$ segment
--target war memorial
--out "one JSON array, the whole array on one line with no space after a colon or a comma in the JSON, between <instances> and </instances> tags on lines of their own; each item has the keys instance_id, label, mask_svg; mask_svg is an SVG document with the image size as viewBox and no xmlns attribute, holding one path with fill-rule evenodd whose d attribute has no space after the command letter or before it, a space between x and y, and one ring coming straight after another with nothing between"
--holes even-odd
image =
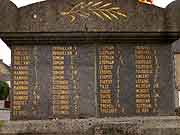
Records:
<instances>
[{"instance_id":1,"label":"war memorial","mask_svg":"<svg viewBox=\"0 0 180 135\"><path fill-rule=\"evenodd\" d=\"M176 115L175 110L178 104L175 82L175 65L174 54L180 52L178 39L180 38L180 1L177 0L168 5L167 8L162 8L132 0L104 0L100 1L94 0L90 1L84 0L49 0L18 8L8 0L0 0L0 36L7 45L11 48L12 54L12 70L11 81L12 85L11 96L11 122L3 122L0 127L0 135L18 134L30 134L34 135L38 134L59 135L135 135L180 135L180 118Z\"/></svg>"}]
</instances>

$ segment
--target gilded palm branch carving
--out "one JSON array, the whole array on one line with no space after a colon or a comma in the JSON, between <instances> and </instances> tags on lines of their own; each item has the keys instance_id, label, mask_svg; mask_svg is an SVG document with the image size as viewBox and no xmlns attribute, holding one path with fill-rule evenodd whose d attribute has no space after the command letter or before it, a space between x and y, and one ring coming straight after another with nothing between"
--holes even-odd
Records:
<instances>
[{"instance_id":1,"label":"gilded palm branch carving","mask_svg":"<svg viewBox=\"0 0 180 135\"><path fill-rule=\"evenodd\" d=\"M102 1L96 2L92 2L92 1L87 3L85 2L81 2L73 7L71 10L65 12L61 12L61 13L63 16L67 16L71 18L71 23L75 21L78 15L79 16L85 18L87 18L92 15L94 15L103 20L107 20L107 19L111 21L114 19L118 20L119 19L121 18L119 17L125 17L126 19L127 15L123 13L122 13L119 7L114 7L113 8L112 3L105 3Z\"/></svg>"},{"instance_id":2,"label":"gilded palm branch carving","mask_svg":"<svg viewBox=\"0 0 180 135\"><path fill-rule=\"evenodd\" d=\"M152 4L154 2L151 0L138 0L139 2L147 4Z\"/></svg>"}]
</instances>

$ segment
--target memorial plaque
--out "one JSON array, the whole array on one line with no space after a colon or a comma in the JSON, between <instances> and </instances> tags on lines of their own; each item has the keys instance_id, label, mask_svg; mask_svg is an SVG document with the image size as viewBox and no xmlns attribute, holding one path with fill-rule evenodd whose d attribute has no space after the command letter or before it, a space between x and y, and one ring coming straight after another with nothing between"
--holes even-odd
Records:
<instances>
[{"instance_id":1,"label":"memorial plaque","mask_svg":"<svg viewBox=\"0 0 180 135\"><path fill-rule=\"evenodd\" d=\"M79 114L79 103L80 93L79 93L78 68L76 63L78 56L77 47L69 46L63 47L53 47L52 50L52 57L53 69L52 73L53 79L52 84L53 106L53 114L58 115L68 115L72 114L77 115Z\"/></svg>"},{"instance_id":2,"label":"memorial plaque","mask_svg":"<svg viewBox=\"0 0 180 135\"><path fill-rule=\"evenodd\" d=\"M118 44L108 44L104 45L100 44L92 45L73 45L66 44L62 45L55 45L51 46L47 45L39 46L31 46L27 47L21 46L13 47L13 99L13 118L22 119L26 118L31 119L62 118L66 117L71 118L102 117L135 116L133 115L168 115L173 114L173 110L174 106L173 102L174 96L172 91L174 86L170 78L173 78L172 69L173 58L171 54L171 47L169 46L150 45L146 44L142 45L135 44L130 46Z\"/></svg>"},{"instance_id":3,"label":"memorial plaque","mask_svg":"<svg viewBox=\"0 0 180 135\"><path fill-rule=\"evenodd\" d=\"M136 65L136 113L156 113L158 110L158 106L160 94L159 79L159 64L158 51L157 49L153 47L143 46L137 46L135 50L135 55L136 61L135 59Z\"/></svg>"},{"instance_id":4,"label":"memorial plaque","mask_svg":"<svg viewBox=\"0 0 180 135\"><path fill-rule=\"evenodd\" d=\"M13 107L12 109L13 113L12 114L14 119L37 119L48 118L49 116L50 97L49 93L50 85L52 84L49 84L50 79L50 59L48 58L50 55L50 49L47 47L42 48L37 46L30 46L26 47L22 46L17 46L19 47L13 47L12 50L13 57L12 58L12 69L13 75L12 82L13 90L12 103ZM46 97L47 98L42 98L42 97Z\"/></svg>"},{"instance_id":5,"label":"memorial plaque","mask_svg":"<svg viewBox=\"0 0 180 135\"><path fill-rule=\"evenodd\" d=\"M86 50L84 47L70 46L54 46L56 47L52 47L52 89L53 115L57 117L69 116L70 117L77 117L81 115L83 118L83 115L91 115L89 116L95 115L95 106L94 108L95 100L95 91L93 87L94 87L94 77L90 77L95 73L93 72L94 64L91 58L87 56L93 54L93 49L87 47ZM89 106L89 108L85 107ZM88 111L85 110L90 110Z\"/></svg>"},{"instance_id":6,"label":"memorial plaque","mask_svg":"<svg viewBox=\"0 0 180 135\"><path fill-rule=\"evenodd\" d=\"M107 46L105 47L101 47L97 48L97 78L98 90L99 96L98 94L99 100L99 112L102 114L108 114L125 113L125 109L123 105L120 101L120 98L121 88L122 90L120 76L121 75L120 70L121 67L124 63L124 61L122 57L121 50L116 46Z\"/></svg>"},{"instance_id":7,"label":"memorial plaque","mask_svg":"<svg viewBox=\"0 0 180 135\"><path fill-rule=\"evenodd\" d=\"M27 47L15 47L14 46L12 54L13 53L12 59L13 63L12 69L13 68L12 72L13 76L12 80L13 96L13 104L12 102L13 108L12 107L13 112L13 116L17 117L19 116L24 117L26 116L28 112L29 96L30 90L29 92L30 84L29 86L30 80L30 76L29 78L30 72L30 66L31 62L30 59L30 55L31 49Z\"/></svg>"}]
</instances>

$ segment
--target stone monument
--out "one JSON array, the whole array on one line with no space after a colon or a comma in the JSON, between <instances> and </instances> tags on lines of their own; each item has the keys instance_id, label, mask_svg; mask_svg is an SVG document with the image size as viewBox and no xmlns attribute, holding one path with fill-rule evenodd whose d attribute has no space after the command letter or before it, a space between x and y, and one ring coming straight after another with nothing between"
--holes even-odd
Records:
<instances>
[{"instance_id":1,"label":"stone monument","mask_svg":"<svg viewBox=\"0 0 180 135\"><path fill-rule=\"evenodd\" d=\"M180 24L178 19L180 6L178 1L171 4L165 9L146 4L140 3L134 0L129 0L79 1L68 0L64 1L54 0L49 0L17 9L10 1L5 0L1 0L4 10L0 17L10 14L14 14L4 19L4 23L0 23L1 33L0 35L7 45L11 47L12 53L12 91L11 95L12 119L17 120L69 118L98 118L128 116L168 116L175 115L176 100L174 64L173 50L172 43L179 38Z\"/></svg>"},{"instance_id":2,"label":"stone monument","mask_svg":"<svg viewBox=\"0 0 180 135\"><path fill-rule=\"evenodd\" d=\"M164 13L166 10L148 5L141 4L131 0L128 2L123 0L119 2L111 1L81 1L73 2L47 1L35 4L18 9L13 6L9 6L15 15L14 20L19 20L12 26L12 30L8 27L7 31L9 30L19 32L14 34L5 35L4 41L10 46L12 50L12 114L12 119L42 119L68 117L88 117L121 116L152 115L173 115L175 108L175 96L173 66L173 57L171 48L171 44L176 37L163 33L169 28L163 25L165 20Z\"/></svg>"}]
</instances>

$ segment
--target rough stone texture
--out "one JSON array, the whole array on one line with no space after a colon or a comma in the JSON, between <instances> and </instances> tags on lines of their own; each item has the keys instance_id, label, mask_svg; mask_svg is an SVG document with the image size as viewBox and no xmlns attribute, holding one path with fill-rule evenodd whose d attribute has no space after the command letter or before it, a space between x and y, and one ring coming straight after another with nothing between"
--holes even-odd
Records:
<instances>
[{"instance_id":1,"label":"rough stone texture","mask_svg":"<svg viewBox=\"0 0 180 135\"><path fill-rule=\"evenodd\" d=\"M88 32L93 31L97 32L97 31L101 32L110 31L116 32L125 31L155 31L159 32L160 31L164 31L164 22L165 22L164 18L165 10L154 6L147 5L132 1L127 2L126 0L117 1L113 1L113 5L121 8L123 12L127 13L127 18L120 17L120 20L113 19L113 21L105 20L103 21L97 17L91 16L86 19L79 17L75 21L74 23L70 23L70 18L66 16L62 16L61 13L70 9L78 3L77 1L71 1L73 0L65 1L53 0L53 1L49 0L41 3L34 4L30 6L20 8L20 15L19 24L21 24L17 31L40 32L66 32L79 31ZM107 3L110 1L106 0L103 2ZM37 18L33 18L34 15L37 15Z\"/></svg>"},{"instance_id":2,"label":"rough stone texture","mask_svg":"<svg viewBox=\"0 0 180 135\"><path fill-rule=\"evenodd\" d=\"M180 13L179 15L180 11L180 1L178 0L177 0L173 2L167 6L166 11L166 21L165 23L167 31L172 31L170 32L175 31L180 31L180 21L179 17L180 19Z\"/></svg>"},{"instance_id":3,"label":"rough stone texture","mask_svg":"<svg viewBox=\"0 0 180 135\"><path fill-rule=\"evenodd\" d=\"M179 117L171 116L167 116L165 117L132 117L114 118L92 119L94 118L86 119L76 119L72 120L66 119L62 120L58 120L36 121L1 121L0 134L1 135L21 135L19 134L27 135L31 135L29 134L36 135L40 134L53 135L59 135L57 134L66 135L120 135L118 134L125 135L180 135L180 119Z\"/></svg>"},{"instance_id":4,"label":"rough stone texture","mask_svg":"<svg viewBox=\"0 0 180 135\"><path fill-rule=\"evenodd\" d=\"M7 0L0 0L0 21L1 19L0 24L0 32L16 32L17 24L18 10L17 8L11 1Z\"/></svg>"},{"instance_id":5,"label":"rough stone texture","mask_svg":"<svg viewBox=\"0 0 180 135\"><path fill-rule=\"evenodd\" d=\"M180 31L180 23L179 19L180 5L178 0L172 3L165 9L150 5L140 3L135 0L121 0L117 1L115 0L111 1L107 0L104 0L104 3L112 2L114 7L120 7L123 13L127 14L127 18L122 17L118 20L114 19L112 21L108 20L103 20L93 15L92 15L87 18L79 17L78 16L74 23L70 23L70 18L67 16L63 16L62 12L69 10L81 1L76 1L68 0L64 1L54 0L49 0L42 2L37 3L27 6L20 8L19 9L8 0L0 0L1 5L0 10L2 10L0 16L1 20L0 27L0 32L70 32L74 31L75 32L79 31L84 32L116 32L120 32L124 31L131 32L143 32L147 32L151 31L158 32L165 32L170 31L176 32Z\"/></svg>"}]
</instances>

